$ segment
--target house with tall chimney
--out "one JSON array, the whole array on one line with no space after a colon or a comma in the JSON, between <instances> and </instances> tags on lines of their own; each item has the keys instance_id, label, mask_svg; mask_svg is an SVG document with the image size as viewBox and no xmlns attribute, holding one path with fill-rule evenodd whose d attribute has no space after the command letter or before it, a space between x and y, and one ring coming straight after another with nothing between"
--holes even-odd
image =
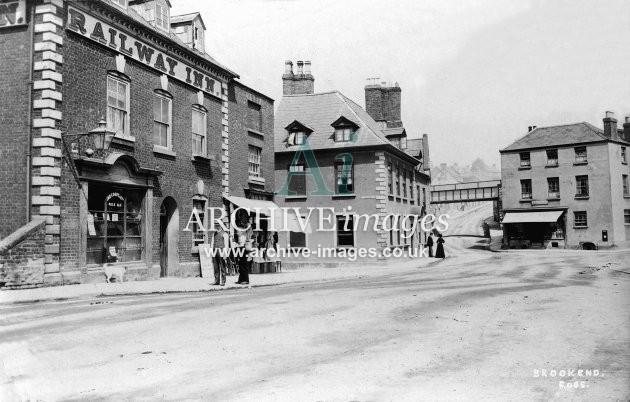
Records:
<instances>
[{"instance_id":1,"label":"house with tall chimney","mask_svg":"<svg viewBox=\"0 0 630 402\"><path fill-rule=\"evenodd\" d=\"M393 214L401 216L415 215L421 217L426 213L430 181L428 157L428 135L409 142L401 117L401 88L397 85L392 87L368 85L365 89L366 109L339 91L315 92L310 61L298 61L296 71L292 62L287 60L283 77L283 96L276 111L274 132L275 158L276 203L281 207L298 208L305 216L310 208L328 208L326 216L319 217L320 210L314 209L310 216L312 231L280 233L280 246L295 249L324 247L341 249L360 248L373 248L377 250L414 247L425 241L427 235L420 230L412 234L399 220L390 222L383 228L374 230L372 221L366 228L364 215L384 217ZM333 222L331 231L316 231L315 224L321 220ZM373 255L362 260L376 259ZM409 237L401 236L404 231Z\"/></svg>"},{"instance_id":2,"label":"house with tall chimney","mask_svg":"<svg viewBox=\"0 0 630 402\"><path fill-rule=\"evenodd\" d=\"M105 266L126 267L125 280L200 276L199 245L210 242L207 209L246 202L269 202L274 191L273 144L273 99L241 82L237 73L205 51L216 38L207 38L201 14L172 15L169 0L21 0L19 24L0 30L0 46L4 51L0 68L6 79L1 83L0 116L5 132L0 137L0 192L3 198L0 220L0 289L78 283L105 282ZM194 207L200 214L201 223L187 225Z\"/></svg>"},{"instance_id":3,"label":"house with tall chimney","mask_svg":"<svg viewBox=\"0 0 630 402\"><path fill-rule=\"evenodd\" d=\"M501 151L501 169L503 216L502 223L504 235L503 245L507 248L596 248L627 244L630 240L630 195L628 153L630 146L630 119L626 118L623 129L619 129L613 113L606 112L602 129L585 122L547 127L530 126L528 133Z\"/></svg>"}]
</instances>

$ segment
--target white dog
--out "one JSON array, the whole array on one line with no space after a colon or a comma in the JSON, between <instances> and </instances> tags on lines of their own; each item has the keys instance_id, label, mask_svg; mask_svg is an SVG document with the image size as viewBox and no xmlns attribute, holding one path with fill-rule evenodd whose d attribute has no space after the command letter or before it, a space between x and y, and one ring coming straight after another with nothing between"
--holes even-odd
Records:
<instances>
[{"instance_id":1,"label":"white dog","mask_svg":"<svg viewBox=\"0 0 630 402\"><path fill-rule=\"evenodd\" d=\"M111 280L113 276L117 277L117 281L124 282L124 275L127 269L127 267L117 266L105 266L104 268L104 272L106 277L106 282L111 284Z\"/></svg>"}]
</instances>

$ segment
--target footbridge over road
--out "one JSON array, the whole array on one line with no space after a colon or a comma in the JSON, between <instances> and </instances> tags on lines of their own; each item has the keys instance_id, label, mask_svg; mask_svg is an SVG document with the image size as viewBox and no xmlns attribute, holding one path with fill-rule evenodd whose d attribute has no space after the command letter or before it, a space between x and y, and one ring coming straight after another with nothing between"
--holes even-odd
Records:
<instances>
[{"instance_id":1,"label":"footbridge over road","mask_svg":"<svg viewBox=\"0 0 630 402\"><path fill-rule=\"evenodd\" d=\"M501 180L492 180L490 181L484 181L434 185L430 186L431 200L431 204L442 204L481 201L500 201Z\"/></svg>"}]
</instances>

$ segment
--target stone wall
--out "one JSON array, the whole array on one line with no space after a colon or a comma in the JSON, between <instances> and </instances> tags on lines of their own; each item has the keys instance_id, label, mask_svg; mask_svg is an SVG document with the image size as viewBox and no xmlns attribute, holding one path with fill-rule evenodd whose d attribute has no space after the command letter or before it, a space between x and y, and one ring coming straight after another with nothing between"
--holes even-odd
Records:
<instances>
[{"instance_id":1,"label":"stone wall","mask_svg":"<svg viewBox=\"0 0 630 402\"><path fill-rule=\"evenodd\" d=\"M44 272L45 222L44 220L35 220L20 228L8 236L0 242L0 288L5 289L37 287L44 285Z\"/></svg>"}]
</instances>

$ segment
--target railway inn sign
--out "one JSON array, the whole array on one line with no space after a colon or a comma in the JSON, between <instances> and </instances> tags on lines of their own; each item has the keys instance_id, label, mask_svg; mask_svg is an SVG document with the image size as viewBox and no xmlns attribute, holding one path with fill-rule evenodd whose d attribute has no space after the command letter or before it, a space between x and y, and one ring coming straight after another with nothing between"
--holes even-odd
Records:
<instances>
[{"instance_id":1,"label":"railway inn sign","mask_svg":"<svg viewBox=\"0 0 630 402\"><path fill-rule=\"evenodd\" d=\"M221 97L221 83L215 81L215 79L204 74L192 67L170 57L141 41L137 40L107 24L81 11L69 6L67 20L67 28L105 46L109 47L124 55L149 66L180 81L184 82L216 97Z\"/></svg>"},{"instance_id":2,"label":"railway inn sign","mask_svg":"<svg viewBox=\"0 0 630 402\"><path fill-rule=\"evenodd\" d=\"M22 25L26 25L27 22L26 17L26 0L21 0L17 1L13 0L0 0L0 28L11 27Z\"/></svg>"}]
</instances>

